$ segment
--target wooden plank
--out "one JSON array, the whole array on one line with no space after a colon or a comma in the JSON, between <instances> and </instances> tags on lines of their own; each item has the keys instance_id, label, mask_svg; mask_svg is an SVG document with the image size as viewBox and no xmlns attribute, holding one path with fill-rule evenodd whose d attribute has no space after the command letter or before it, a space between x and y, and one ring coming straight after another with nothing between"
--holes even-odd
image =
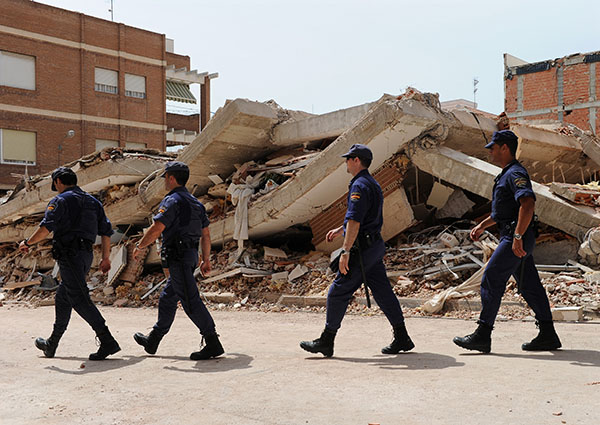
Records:
<instances>
[{"instance_id":1,"label":"wooden plank","mask_svg":"<svg viewBox=\"0 0 600 425\"><path fill-rule=\"evenodd\" d=\"M2 289L9 290L11 290L23 288L31 286L37 285L41 282L38 280L34 280L36 281L31 280L33 281L14 282L10 282L5 285L4 285Z\"/></svg>"}]
</instances>

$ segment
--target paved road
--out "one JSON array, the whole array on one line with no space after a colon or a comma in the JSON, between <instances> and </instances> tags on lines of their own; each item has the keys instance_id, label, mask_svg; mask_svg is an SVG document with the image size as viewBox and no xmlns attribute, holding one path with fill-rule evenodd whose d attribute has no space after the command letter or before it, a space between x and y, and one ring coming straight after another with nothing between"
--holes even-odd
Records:
<instances>
[{"instance_id":1,"label":"paved road","mask_svg":"<svg viewBox=\"0 0 600 425\"><path fill-rule=\"evenodd\" d=\"M154 322L156 310L101 308L123 351L103 362L89 362L86 355L96 350L92 331L75 315L54 359L47 359L32 345L36 336L48 337L53 317L53 307L30 309L5 305L0 308L0 424L10 424L270 424L520 424L599 424L600 416L600 324L557 324L565 349L552 353L524 353L519 345L536 334L533 323L500 322L494 331L493 354L486 355L464 352L451 342L452 337L470 332L475 324L459 320L416 318L407 319L408 328L417 346L413 352L394 356L382 356L378 350L391 339L391 330L382 316L347 316L337 338L334 358L328 359L307 354L298 347L299 340L317 337L325 320L321 313L263 313L239 311L218 311L214 314L227 354L219 360L198 363L188 360L188 354L198 348L199 335L180 309L171 333L163 341L156 356L147 356L132 339L133 332L147 330Z\"/></svg>"}]
</instances>

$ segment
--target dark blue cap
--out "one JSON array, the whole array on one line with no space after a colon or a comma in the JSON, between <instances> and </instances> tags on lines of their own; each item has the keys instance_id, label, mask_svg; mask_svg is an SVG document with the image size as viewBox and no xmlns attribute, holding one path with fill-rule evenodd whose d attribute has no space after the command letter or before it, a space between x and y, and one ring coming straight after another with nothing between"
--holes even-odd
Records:
<instances>
[{"instance_id":1,"label":"dark blue cap","mask_svg":"<svg viewBox=\"0 0 600 425\"><path fill-rule=\"evenodd\" d=\"M62 166L53 171L51 178L52 182L51 186L51 190L53 191L57 191L57 189L55 185L55 181L60 177L71 176L75 183L77 182L77 177L74 171L71 169L67 167ZM61 177L61 183L63 179Z\"/></svg>"},{"instance_id":2,"label":"dark blue cap","mask_svg":"<svg viewBox=\"0 0 600 425\"><path fill-rule=\"evenodd\" d=\"M373 157L372 151L365 145L361 144L354 144L347 153L346 153L341 156L346 158L353 157L357 157L368 161L372 161Z\"/></svg>"},{"instance_id":3,"label":"dark blue cap","mask_svg":"<svg viewBox=\"0 0 600 425\"><path fill-rule=\"evenodd\" d=\"M178 161L170 161L165 165L165 169L161 175L161 177L164 177L167 172L180 171L185 171L189 173L189 168L185 163Z\"/></svg>"},{"instance_id":4,"label":"dark blue cap","mask_svg":"<svg viewBox=\"0 0 600 425\"><path fill-rule=\"evenodd\" d=\"M490 149L494 144L501 145L507 144L516 146L518 143L518 137L510 130L503 130L499 131L496 131L493 133L491 142L485 145L485 148Z\"/></svg>"}]
</instances>

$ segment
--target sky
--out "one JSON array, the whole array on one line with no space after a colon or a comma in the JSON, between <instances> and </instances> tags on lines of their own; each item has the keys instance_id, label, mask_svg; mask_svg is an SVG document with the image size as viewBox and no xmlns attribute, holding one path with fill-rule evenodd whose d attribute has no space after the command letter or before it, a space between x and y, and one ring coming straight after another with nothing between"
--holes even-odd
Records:
<instances>
[{"instance_id":1,"label":"sky","mask_svg":"<svg viewBox=\"0 0 600 425\"><path fill-rule=\"evenodd\" d=\"M600 2L595 0L522 0L518 1L458 0L301 0L113 0L114 21L160 33L174 40L175 53L191 56L191 68L202 72L219 72L219 77L211 81L211 111L216 111L227 99L244 98L259 101L274 100L284 108L320 114L376 100L384 94L401 94L409 85L422 91L439 93L441 101L460 99L474 100L473 79L478 78L476 100L480 109L497 114L504 110L503 53L508 53L530 63L600 50ZM111 0L41 0L40 2L110 20Z\"/></svg>"}]
</instances>

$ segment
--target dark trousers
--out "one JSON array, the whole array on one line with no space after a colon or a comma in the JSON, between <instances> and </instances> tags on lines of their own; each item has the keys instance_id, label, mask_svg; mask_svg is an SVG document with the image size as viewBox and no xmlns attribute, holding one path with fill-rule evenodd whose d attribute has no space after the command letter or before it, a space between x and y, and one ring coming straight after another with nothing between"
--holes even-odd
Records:
<instances>
[{"instance_id":1,"label":"dark trousers","mask_svg":"<svg viewBox=\"0 0 600 425\"><path fill-rule=\"evenodd\" d=\"M203 336L216 334L214 321L200 297L196 281L193 274L198 262L198 251L195 249L185 249L183 253L183 258L179 259L168 259L169 276L167 283L160 296L158 310L158 321L153 327L160 335L164 335L169 331L174 319L177 308L177 302L180 301L186 314L198 328Z\"/></svg>"},{"instance_id":2,"label":"dark trousers","mask_svg":"<svg viewBox=\"0 0 600 425\"><path fill-rule=\"evenodd\" d=\"M383 261L385 250L384 240L379 239L373 245L362 252L363 262L368 286L372 293L375 300L389 321L393 326L403 324L404 318L398 299L394 293L390 284ZM349 303L354 293L363 284L363 279L358 256L353 253L350 258L349 273L345 275L338 273L328 292L327 303L326 328L333 330L339 329Z\"/></svg>"},{"instance_id":3,"label":"dark trousers","mask_svg":"<svg viewBox=\"0 0 600 425\"><path fill-rule=\"evenodd\" d=\"M530 228L523 236L523 246L527 254L522 260L515 255L512 250L513 239L511 235L502 236L499 244L489 261L482 278L481 289L482 310L480 316L480 320L488 325L493 326L506 286L507 282L512 274L521 288L521 293L526 302L533 310L538 321L551 321L552 317L547 294L541 283L532 255L535 244L534 230ZM523 268L523 277L521 281L521 261L524 261Z\"/></svg>"},{"instance_id":4,"label":"dark trousers","mask_svg":"<svg viewBox=\"0 0 600 425\"><path fill-rule=\"evenodd\" d=\"M55 297L55 317L54 332L60 336L64 333L70 320L72 308L92 327L92 329L97 332L106 329L105 320L97 308L93 303L90 297L86 281L86 277L91 265L93 257L93 252L82 250L75 250L74 255L58 260L61 278L61 282L57 290Z\"/></svg>"}]
</instances>

